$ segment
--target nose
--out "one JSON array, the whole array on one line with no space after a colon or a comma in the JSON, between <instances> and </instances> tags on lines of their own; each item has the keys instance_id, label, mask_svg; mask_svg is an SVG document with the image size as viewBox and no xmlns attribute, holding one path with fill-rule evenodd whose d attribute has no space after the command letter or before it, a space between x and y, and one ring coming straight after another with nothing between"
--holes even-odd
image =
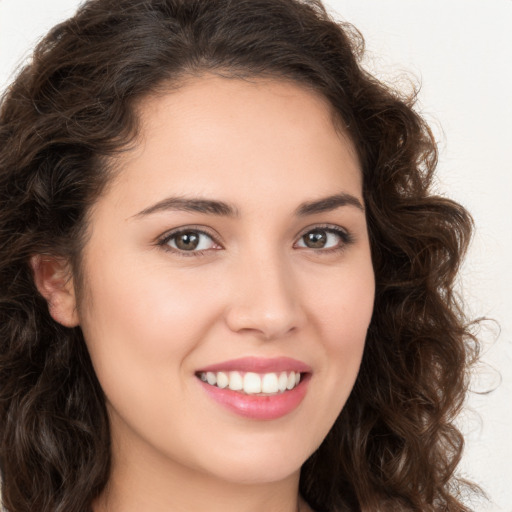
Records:
<instances>
[{"instance_id":1,"label":"nose","mask_svg":"<svg viewBox=\"0 0 512 512\"><path fill-rule=\"evenodd\" d=\"M264 340L269 340L281 338L301 328L305 320L305 314L301 304L301 298L293 271L281 257L252 257L238 266L233 275L231 299L225 316L228 327L234 332L252 334Z\"/></svg>"}]
</instances>

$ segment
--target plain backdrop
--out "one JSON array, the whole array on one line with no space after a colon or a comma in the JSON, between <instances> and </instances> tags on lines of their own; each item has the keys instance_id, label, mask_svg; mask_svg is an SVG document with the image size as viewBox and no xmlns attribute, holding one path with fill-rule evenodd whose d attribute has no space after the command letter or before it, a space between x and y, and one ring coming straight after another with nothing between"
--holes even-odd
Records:
<instances>
[{"instance_id":1,"label":"plain backdrop","mask_svg":"<svg viewBox=\"0 0 512 512\"><path fill-rule=\"evenodd\" d=\"M465 205L474 216L477 231L463 271L461 284L468 310L473 317L485 316L495 319L500 325L487 322L480 334L484 347L483 362L475 373L467 406L459 421L466 436L467 446L460 472L480 484L490 497L490 503L474 503L475 511L512 512L512 331L510 291L512 287L512 175L512 0L329 0L325 3L339 19L353 23L364 35L368 49L365 65L385 81L407 87L411 80L421 84L418 109L431 123L440 146L438 190ZM13 77L17 66L30 56L30 48L55 23L71 15L79 4L78 0L0 0L0 91Z\"/></svg>"}]
</instances>

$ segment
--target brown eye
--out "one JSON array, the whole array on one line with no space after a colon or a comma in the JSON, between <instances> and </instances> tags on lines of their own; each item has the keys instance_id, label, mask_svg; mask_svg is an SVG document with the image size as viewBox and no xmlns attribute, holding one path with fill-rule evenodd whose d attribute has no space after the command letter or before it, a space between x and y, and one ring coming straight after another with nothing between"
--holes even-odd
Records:
<instances>
[{"instance_id":1,"label":"brown eye","mask_svg":"<svg viewBox=\"0 0 512 512\"><path fill-rule=\"evenodd\" d=\"M177 248L181 250L195 250L199 244L200 239L197 233L191 232L186 233L182 233L175 237L175 243Z\"/></svg>"},{"instance_id":2,"label":"brown eye","mask_svg":"<svg viewBox=\"0 0 512 512\"><path fill-rule=\"evenodd\" d=\"M315 249L322 248L326 245L327 241L327 233L322 230L316 230L310 232L303 236L304 243L306 247Z\"/></svg>"},{"instance_id":3,"label":"brown eye","mask_svg":"<svg viewBox=\"0 0 512 512\"><path fill-rule=\"evenodd\" d=\"M194 230L188 230L172 234L168 238L163 241L164 244L178 251L189 252L197 252L214 248L215 247L215 243L209 235L203 232Z\"/></svg>"},{"instance_id":4,"label":"brown eye","mask_svg":"<svg viewBox=\"0 0 512 512\"><path fill-rule=\"evenodd\" d=\"M322 250L342 248L351 242L351 238L349 234L339 228L331 227L322 228L318 227L309 231L300 237L296 245L297 247L302 248Z\"/></svg>"}]
</instances>

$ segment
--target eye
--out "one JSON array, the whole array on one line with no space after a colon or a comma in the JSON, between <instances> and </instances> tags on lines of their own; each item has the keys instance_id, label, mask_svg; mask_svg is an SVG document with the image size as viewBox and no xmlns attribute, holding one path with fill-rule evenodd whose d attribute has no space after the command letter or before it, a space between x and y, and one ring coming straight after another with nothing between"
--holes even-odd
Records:
<instances>
[{"instance_id":1,"label":"eye","mask_svg":"<svg viewBox=\"0 0 512 512\"><path fill-rule=\"evenodd\" d=\"M178 252L199 253L203 251L220 248L209 234L196 229L185 229L169 234L159 242L159 245L165 246L170 249Z\"/></svg>"},{"instance_id":2,"label":"eye","mask_svg":"<svg viewBox=\"0 0 512 512\"><path fill-rule=\"evenodd\" d=\"M339 228L329 227L317 227L307 232L299 238L296 246L301 248L316 249L324 250L329 249L335 250L340 249L351 241L349 234Z\"/></svg>"}]
</instances>

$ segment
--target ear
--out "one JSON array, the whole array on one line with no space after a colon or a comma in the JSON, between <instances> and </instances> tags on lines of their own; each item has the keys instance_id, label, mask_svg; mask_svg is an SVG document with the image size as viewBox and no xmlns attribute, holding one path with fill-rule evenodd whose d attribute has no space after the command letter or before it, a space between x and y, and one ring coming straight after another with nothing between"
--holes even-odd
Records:
<instances>
[{"instance_id":1,"label":"ear","mask_svg":"<svg viewBox=\"0 0 512 512\"><path fill-rule=\"evenodd\" d=\"M55 257L43 255L36 255L31 257L30 262L33 272L35 283L38 290L47 301L50 314L55 321L67 327L76 327L79 323L73 279L69 264L64 258Z\"/></svg>"}]
</instances>

